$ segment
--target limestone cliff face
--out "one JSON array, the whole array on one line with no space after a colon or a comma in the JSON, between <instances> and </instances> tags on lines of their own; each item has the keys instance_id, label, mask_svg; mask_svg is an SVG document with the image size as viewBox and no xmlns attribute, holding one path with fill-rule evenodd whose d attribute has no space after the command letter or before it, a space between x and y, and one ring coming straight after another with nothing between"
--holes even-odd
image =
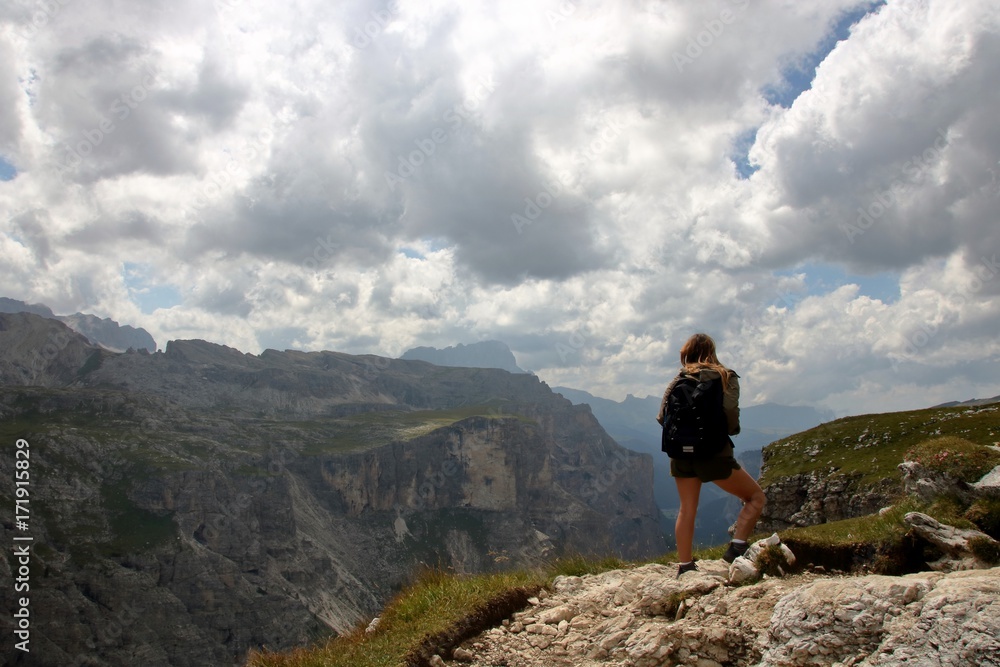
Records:
<instances>
[{"instance_id":1,"label":"limestone cliff face","mask_svg":"<svg viewBox=\"0 0 1000 667\"><path fill-rule=\"evenodd\" d=\"M886 479L867 485L857 483L863 476L842 474L835 471L817 471L780 478L766 487L767 506L759 526L760 530L766 532L781 530L798 526L809 526L851 518L877 514L880 509L889 506L902 495L902 485L898 480Z\"/></svg>"},{"instance_id":2,"label":"limestone cliff face","mask_svg":"<svg viewBox=\"0 0 1000 667\"><path fill-rule=\"evenodd\" d=\"M32 639L30 660L4 643L2 660L11 665L217 665L238 663L250 648L286 649L349 628L376 612L423 564L468 572L526 566L567 552L647 558L665 549L653 500L651 459L619 447L600 427L588 408L574 407L532 376L487 369L442 368L425 363L331 353L267 352L256 356L201 341L172 341L164 354L115 354L95 348L60 323L24 314L0 316L0 425L7 441L23 438L31 443ZM0 459L0 501L13 505L13 457ZM0 613L0 632L11 632L12 609ZM13 571L9 557L0 559L0 577L8 581ZM7 545L20 528L6 521L1 526Z\"/></svg>"},{"instance_id":3,"label":"limestone cliff face","mask_svg":"<svg viewBox=\"0 0 1000 667\"><path fill-rule=\"evenodd\" d=\"M423 518L429 513L447 512L475 526L486 552L505 560L504 555L523 563L554 555L557 551L600 555L614 552L631 559L663 550L662 536L655 527L657 510L651 501L652 471L648 458L621 448L601 432L589 410L572 407L559 414L533 413L535 419L526 422L523 415L532 415L534 409L527 405L518 407L519 417L474 417L406 443L396 443L376 450L321 460L313 473L329 490L334 509L350 517L364 517L382 512L396 516L394 527L401 542L436 532ZM466 571L483 570L482 564L456 564Z\"/></svg>"}]
</instances>

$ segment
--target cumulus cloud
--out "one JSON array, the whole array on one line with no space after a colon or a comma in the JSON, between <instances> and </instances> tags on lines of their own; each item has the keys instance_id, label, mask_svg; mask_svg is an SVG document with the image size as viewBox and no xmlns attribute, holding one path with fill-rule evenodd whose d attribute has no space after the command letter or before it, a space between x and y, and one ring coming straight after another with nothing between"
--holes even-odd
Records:
<instances>
[{"instance_id":1,"label":"cumulus cloud","mask_svg":"<svg viewBox=\"0 0 1000 667\"><path fill-rule=\"evenodd\" d=\"M1000 353L993 333L1000 324L997 205L1000 200L999 94L1000 17L992 0L783 3L775 0L478 2L360 0L332 5L309 1L290 6L263 1L42 3L23 0L0 8L0 156L17 170L14 179L0 182L1 293L68 312L80 310L146 327L159 339L203 337L254 353L268 347L399 354L410 347L503 339L544 380L615 398L659 392L676 367L679 344L696 329L716 335L725 360L743 374L746 400L813 404L843 412L912 407L996 392ZM870 294L871 275L889 276L897 288Z\"/></svg>"},{"instance_id":2,"label":"cumulus cloud","mask_svg":"<svg viewBox=\"0 0 1000 667\"><path fill-rule=\"evenodd\" d=\"M971 256L1000 250L990 169L1000 153L1000 133L986 118L996 113L1000 94L985 82L1000 76L1000 19L990 3L967 3L959 9L939 3L911 0L888 4L859 23L818 68L812 89L802 94L791 108L761 127L750 157L762 167L753 177L758 195L746 208L749 216L765 226L772 241L761 259L777 265L809 255L846 263L862 270L901 269L932 257L946 257L957 251Z\"/></svg>"}]
</instances>

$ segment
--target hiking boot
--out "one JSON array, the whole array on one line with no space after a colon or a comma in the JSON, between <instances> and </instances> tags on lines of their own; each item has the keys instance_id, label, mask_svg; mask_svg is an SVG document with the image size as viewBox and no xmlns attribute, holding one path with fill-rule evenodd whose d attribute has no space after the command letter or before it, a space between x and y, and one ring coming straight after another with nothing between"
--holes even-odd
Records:
<instances>
[{"instance_id":1,"label":"hiking boot","mask_svg":"<svg viewBox=\"0 0 1000 667\"><path fill-rule=\"evenodd\" d=\"M731 564L736 558L744 555L747 551L749 547L748 543L739 544L731 541L722 559Z\"/></svg>"},{"instance_id":2,"label":"hiking boot","mask_svg":"<svg viewBox=\"0 0 1000 667\"><path fill-rule=\"evenodd\" d=\"M693 571L697 571L698 569L695 561L691 561L691 562L678 565L678 572L677 577L680 578L680 576L686 572Z\"/></svg>"}]
</instances>

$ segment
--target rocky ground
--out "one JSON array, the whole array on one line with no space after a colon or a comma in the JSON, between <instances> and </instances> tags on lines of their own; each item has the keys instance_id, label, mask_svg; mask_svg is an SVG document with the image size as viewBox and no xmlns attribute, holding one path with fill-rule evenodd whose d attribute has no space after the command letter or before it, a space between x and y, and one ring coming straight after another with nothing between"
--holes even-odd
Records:
<instances>
[{"instance_id":1,"label":"rocky ground","mask_svg":"<svg viewBox=\"0 0 1000 667\"><path fill-rule=\"evenodd\" d=\"M928 572L897 577L876 575L848 576L811 572L740 586L727 585L729 569L724 560L699 561L699 570L676 578L676 566L651 565L581 577L559 577L552 588L529 600L529 606L451 652L448 660L433 658L430 664L481 667L651 667L665 665L690 665L695 667L820 665L843 667L914 665L1000 665L1000 568L945 573Z\"/></svg>"}]
</instances>

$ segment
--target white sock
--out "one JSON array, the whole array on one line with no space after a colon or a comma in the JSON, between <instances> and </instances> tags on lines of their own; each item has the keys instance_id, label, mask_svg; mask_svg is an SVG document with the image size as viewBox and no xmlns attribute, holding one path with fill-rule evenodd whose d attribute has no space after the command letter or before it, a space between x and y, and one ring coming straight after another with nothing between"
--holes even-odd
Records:
<instances>
[{"instance_id":1,"label":"white sock","mask_svg":"<svg viewBox=\"0 0 1000 667\"><path fill-rule=\"evenodd\" d=\"M746 540L734 539L733 538L732 543L737 544L746 544Z\"/></svg>"}]
</instances>

